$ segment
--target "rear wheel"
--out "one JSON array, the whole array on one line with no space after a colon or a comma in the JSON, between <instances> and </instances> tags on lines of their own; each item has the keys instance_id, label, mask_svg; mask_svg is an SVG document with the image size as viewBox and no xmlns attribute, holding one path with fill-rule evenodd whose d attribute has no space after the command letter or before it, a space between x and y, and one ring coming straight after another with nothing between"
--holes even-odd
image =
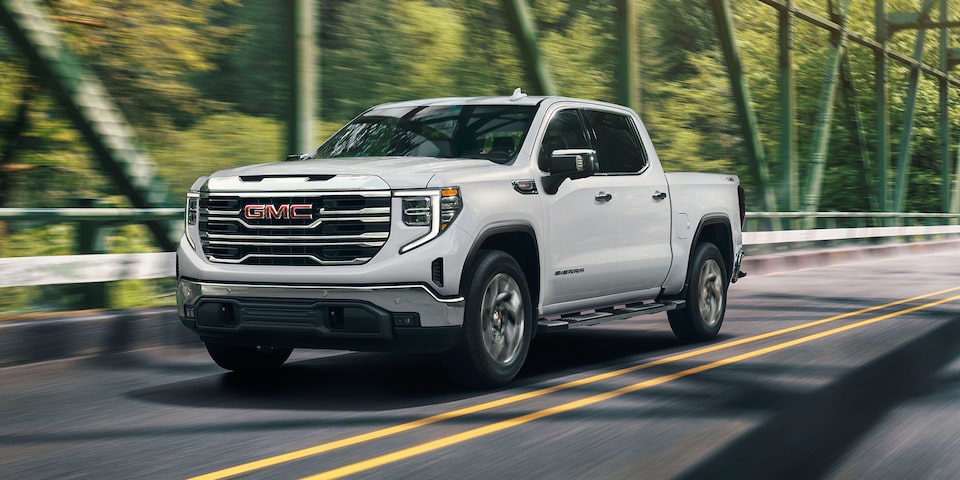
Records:
<instances>
[{"instance_id":1,"label":"rear wheel","mask_svg":"<svg viewBox=\"0 0 960 480\"><path fill-rule=\"evenodd\" d=\"M238 346L206 343L206 347L211 358L222 368L239 373L260 373L272 371L279 369L291 354L292 348L285 348L254 346Z\"/></svg>"},{"instance_id":2,"label":"rear wheel","mask_svg":"<svg viewBox=\"0 0 960 480\"><path fill-rule=\"evenodd\" d=\"M671 327L676 336L684 340L693 341L709 340L717 336L724 317L728 284L722 255L714 243L704 242L697 246L691 261L688 277L685 308L667 313Z\"/></svg>"},{"instance_id":3,"label":"rear wheel","mask_svg":"<svg viewBox=\"0 0 960 480\"><path fill-rule=\"evenodd\" d=\"M522 270L514 258L504 252L491 250L481 252L473 268L467 275L465 317L457 344L444 355L444 365L457 381L471 388L486 388L504 385L514 378L522 366L527 354L532 333L533 315L528 286Z\"/></svg>"}]
</instances>

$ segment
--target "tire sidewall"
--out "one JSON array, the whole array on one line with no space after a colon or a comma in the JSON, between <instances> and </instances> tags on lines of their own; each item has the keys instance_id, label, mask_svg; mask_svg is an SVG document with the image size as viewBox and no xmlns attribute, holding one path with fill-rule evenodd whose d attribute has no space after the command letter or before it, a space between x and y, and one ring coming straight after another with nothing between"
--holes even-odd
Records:
<instances>
[{"instance_id":1,"label":"tire sidewall","mask_svg":"<svg viewBox=\"0 0 960 480\"><path fill-rule=\"evenodd\" d=\"M696 331L697 336L701 338L712 338L716 336L722 325L725 315L727 300L727 290L729 285L727 268L724 263L722 255L717 247L713 243L705 242L698 246L691 268L689 277L687 300L687 306L694 321L692 326ZM721 291L722 301L719 318L714 325L707 325L707 321L701 316L698 306L700 299L700 283L704 264L712 258L719 266L722 275L721 284Z\"/></svg>"},{"instance_id":2,"label":"tire sidewall","mask_svg":"<svg viewBox=\"0 0 960 480\"><path fill-rule=\"evenodd\" d=\"M483 377L478 383L493 386L505 384L514 378L521 368L528 353L533 324L533 312L528 285L524 273L514 258L502 251L490 250L482 252L468 275L469 281L465 290L466 305L463 325L462 346L466 351L474 369ZM509 275L516 282L520 290L524 318L522 328L523 336L517 355L511 363L502 365L490 358L483 343L482 320L480 316L484 292L492 278L501 273Z\"/></svg>"}]
</instances>

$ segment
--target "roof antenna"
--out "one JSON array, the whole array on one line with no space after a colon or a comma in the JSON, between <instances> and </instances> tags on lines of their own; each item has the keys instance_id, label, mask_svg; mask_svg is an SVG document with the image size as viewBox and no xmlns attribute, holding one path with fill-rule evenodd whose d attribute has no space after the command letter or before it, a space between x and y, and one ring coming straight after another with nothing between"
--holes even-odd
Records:
<instances>
[{"instance_id":1,"label":"roof antenna","mask_svg":"<svg viewBox=\"0 0 960 480\"><path fill-rule=\"evenodd\" d=\"M510 96L510 101L516 101L521 99L527 96L527 94L523 93L522 92L520 87L519 87L514 90L514 91L511 97Z\"/></svg>"}]
</instances>

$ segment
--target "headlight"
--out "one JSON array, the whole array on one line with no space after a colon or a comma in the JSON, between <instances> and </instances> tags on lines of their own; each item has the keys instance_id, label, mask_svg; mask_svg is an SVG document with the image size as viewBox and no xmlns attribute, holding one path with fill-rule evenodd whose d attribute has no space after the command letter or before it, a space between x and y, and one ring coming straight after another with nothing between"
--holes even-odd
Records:
<instances>
[{"instance_id":1,"label":"headlight","mask_svg":"<svg viewBox=\"0 0 960 480\"><path fill-rule=\"evenodd\" d=\"M404 224L408 226L429 226L432 222L432 197L410 197L402 199L402 215Z\"/></svg>"},{"instance_id":2,"label":"headlight","mask_svg":"<svg viewBox=\"0 0 960 480\"><path fill-rule=\"evenodd\" d=\"M190 227L197 224L199 213L199 193L191 191L187 193L185 209L185 225L184 234L192 248L196 248L196 246L191 235Z\"/></svg>"},{"instance_id":3,"label":"headlight","mask_svg":"<svg viewBox=\"0 0 960 480\"><path fill-rule=\"evenodd\" d=\"M187 225L196 225L198 218L199 194L198 192L189 192L187 195L185 214L186 218L185 220Z\"/></svg>"},{"instance_id":4,"label":"headlight","mask_svg":"<svg viewBox=\"0 0 960 480\"><path fill-rule=\"evenodd\" d=\"M416 240L402 247L400 253L405 253L418 247L430 241L442 233L455 219L462 208L462 200L460 194L459 187L445 187L439 190L411 191L398 192L394 195L401 197L402 219L406 226L430 226L430 231Z\"/></svg>"},{"instance_id":5,"label":"headlight","mask_svg":"<svg viewBox=\"0 0 960 480\"><path fill-rule=\"evenodd\" d=\"M462 202L458 187L448 187L441 190L440 205L440 229L442 233L453 221L462 209Z\"/></svg>"}]
</instances>

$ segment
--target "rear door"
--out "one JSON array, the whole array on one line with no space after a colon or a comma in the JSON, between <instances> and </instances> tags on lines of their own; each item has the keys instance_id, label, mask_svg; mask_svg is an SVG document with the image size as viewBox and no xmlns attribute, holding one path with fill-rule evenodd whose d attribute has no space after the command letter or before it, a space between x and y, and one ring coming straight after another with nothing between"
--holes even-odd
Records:
<instances>
[{"instance_id":1,"label":"rear door","mask_svg":"<svg viewBox=\"0 0 960 480\"><path fill-rule=\"evenodd\" d=\"M615 293L644 290L661 286L671 266L672 256L670 242L671 220L671 203L665 176L658 162L651 162L634 118L624 112L596 109L584 109L583 116L593 149L596 150L601 173L596 177L610 196L607 207L613 207L615 218L615 230L616 268L609 272Z\"/></svg>"}]
</instances>

